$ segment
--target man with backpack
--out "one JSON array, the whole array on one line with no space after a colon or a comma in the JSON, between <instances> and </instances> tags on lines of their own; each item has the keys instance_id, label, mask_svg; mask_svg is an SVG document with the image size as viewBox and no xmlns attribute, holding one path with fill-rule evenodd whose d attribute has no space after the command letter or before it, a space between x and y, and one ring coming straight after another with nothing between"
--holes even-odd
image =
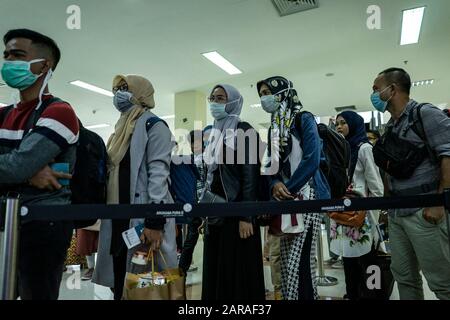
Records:
<instances>
[{"instance_id":1,"label":"man with backpack","mask_svg":"<svg viewBox=\"0 0 450 320\"><path fill-rule=\"evenodd\" d=\"M46 36L31 30L20 29L9 31L4 37L4 63L1 70L2 78L8 86L20 90L20 102L13 106L6 107L0 110L0 196L20 195L21 204L64 205L71 203L71 191L67 180L74 167L76 158L76 145L79 134L79 125L74 111L70 105L52 96L49 92L48 83L60 59L61 53L55 42ZM19 294L22 300L39 299L55 301L58 297L64 262L72 234L73 228L72 222L33 221L21 225L18 265ZM52 170L51 166L59 167L56 171L64 170L66 174L58 173Z\"/></svg>"},{"instance_id":2,"label":"man with backpack","mask_svg":"<svg viewBox=\"0 0 450 320\"><path fill-rule=\"evenodd\" d=\"M195 173L196 179L194 182L196 191L194 203L197 203L201 196L205 186L207 169L203 158L203 154L212 126L208 126L202 131L190 131L189 138L192 153L191 160L192 168ZM186 234L181 255L179 262L179 267L186 275L188 271L193 271L197 270L197 267L190 268L191 266L194 250L199 237L199 229L202 224L202 218L199 217L189 218L187 229L187 234Z\"/></svg>"},{"instance_id":3,"label":"man with backpack","mask_svg":"<svg viewBox=\"0 0 450 320\"><path fill-rule=\"evenodd\" d=\"M373 149L376 164L387 173L384 178L386 194L393 196L407 196L442 193L444 189L450 188L450 120L446 114L432 104L420 104L410 98L411 80L409 75L404 69L390 68L380 73L374 82L371 100L374 107L381 112L388 111L392 117L388 123L384 134ZM439 299L450 299L450 275L449 242L445 219L446 214L443 206L433 208L399 209L389 210L389 231L392 254L391 269L398 286L401 299L423 300L424 296L420 271L421 269L430 288Z\"/></svg>"}]
</instances>

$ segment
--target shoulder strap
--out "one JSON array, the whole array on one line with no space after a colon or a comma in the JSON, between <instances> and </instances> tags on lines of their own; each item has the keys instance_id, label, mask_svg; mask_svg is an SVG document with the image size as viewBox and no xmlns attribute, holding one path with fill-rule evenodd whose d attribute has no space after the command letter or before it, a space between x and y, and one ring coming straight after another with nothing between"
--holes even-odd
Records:
<instances>
[{"instance_id":1,"label":"shoulder strap","mask_svg":"<svg viewBox=\"0 0 450 320\"><path fill-rule=\"evenodd\" d=\"M421 114L421 110L424 105L427 105L424 103L420 104L411 110L408 116L408 123L410 127L416 134L420 138L425 142L426 142L426 137L425 132L423 126L423 122Z\"/></svg>"},{"instance_id":2,"label":"shoulder strap","mask_svg":"<svg viewBox=\"0 0 450 320\"><path fill-rule=\"evenodd\" d=\"M249 123L244 121L240 121L237 126L237 129L241 129L245 131L250 130L248 129L253 129L253 128Z\"/></svg>"},{"instance_id":3,"label":"shoulder strap","mask_svg":"<svg viewBox=\"0 0 450 320\"><path fill-rule=\"evenodd\" d=\"M295 130L298 134L297 138L301 139L300 140L301 145L303 145L303 141L304 141L303 137L304 131L303 133L302 119L303 115L308 114L310 114L314 119L314 114L308 111L302 111L298 113L297 113L295 118L294 120L294 124Z\"/></svg>"},{"instance_id":4,"label":"shoulder strap","mask_svg":"<svg viewBox=\"0 0 450 320\"><path fill-rule=\"evenodd\" d=\"M44 100L38 110L35 109L27 121L24 132L25 132L25 135L30 132L33 127L35 126L38 121L40 117L47 107L54 103L63 102L62 100L56 97L52 97L52 98Z\"/></svg>"},{"instance_id":5,"label":"shoulder strap","mask_svg":"<svg viewBox=\"0 0 450 320\"><path fill-rule=\"evenodd\" d=\"M151 116L153 117L148 118L146 122L146 129L148 133L156 123L161 122L163 122L168 128L168 124L162 119L156 116Z\"/></svg>"},{"instance_id":6,"label":"shoulder strap","mask_svg":"<svg viewBox=\"0 0 450 320\"><path fill-rule=\"evenodd\" d=\"M349 164L349 169L348 174L349 184L352 183L354 174L356 170L357 161L354 166L351 166L351 164ZM359 152L361 148L364 144L368 143L371 144L368 142L360 142L357 147L357 151L358 157L359 159ZM350 161L351 163L351 158Z\"/></svg>"},{"instance_id":7,"label":"shoulder strap","mask_svg":"<svg viewBox=\"0 0 450 320\"><path fill-rule=\"evenodd\" d=\"M8 117L7 116L11 111L14 107L14 105L10 105L5 107L1 109L0 118L0 125L3 124L4 120Z\"/></svg>"},{"instance_id":8,"label":"shoulder strap","mask_svg":"<svg viewBox=\"0 0 450 320\"><path fill-rule=\"evenodd\" d=\"M296 129L299 133L301 135L303 135L302 129L303 131L302 124L302 116L307 113L310 113L307 111L302 111L298 113L297 113L295 118L294 121L294 125Z\"/></svg>"},{"instance_id":9,"label":"shoulder strap","mask_svg":"<svg viewBox=\"0 0 450 320\"><path fill-rule=\"evenodd\" d=\"M294 126L296 131L299 135L300 140L303 142L303 132L302 119L303 115L308 113L312 115L313 114L307 111L302 111L298 113L297 113L295 118L294 121Z\"/></svg>"},{"instance_id":10,"label":"shoulder strap","mask_svg":"<svg viewBox=\"0 0 450 320\"><path fill-rule=\"evenodd\" d=\"M410 127L416 134L424 143L428 153L431 159L436 162L438 161L437 157L435 153L429 144L424 127L421 113L421 109L426 105L429 103L422 103L412 110L409 114L408 120Z\"/></svg>"}]
</instances>

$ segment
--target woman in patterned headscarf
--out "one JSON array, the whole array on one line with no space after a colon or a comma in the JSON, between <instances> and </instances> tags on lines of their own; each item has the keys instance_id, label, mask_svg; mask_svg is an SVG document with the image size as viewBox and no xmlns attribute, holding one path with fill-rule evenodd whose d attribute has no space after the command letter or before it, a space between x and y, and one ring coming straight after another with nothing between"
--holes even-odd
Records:
<instances>
[{"instance_id":1,"label":"woman in patterned headscarf","mask_svg":"<svg viewBox=\"0 0 450 320\"><path fill-rule=\"evenodd\" d=\"M263 109L271 115L271 124L269 137L268 154L270 161L267 166L273 168L274 162L279 161L278 170L272 171L270 187L272 196L276 201L295 200L330 199L329 187L325 177L320 169L320 163L324 158L322 150L322 142L320 138L314 116L308 112L301 112L302 106L292 82L282 77L271 77L258 83L257 87ZM304 231L286 236L281 239L280 247L281 253L281 282L283 298L287 300L312 300L318 298L315 280L315 243L319 234L322 215L315 213L303 215Z\"/></svg>"}]
</instances>

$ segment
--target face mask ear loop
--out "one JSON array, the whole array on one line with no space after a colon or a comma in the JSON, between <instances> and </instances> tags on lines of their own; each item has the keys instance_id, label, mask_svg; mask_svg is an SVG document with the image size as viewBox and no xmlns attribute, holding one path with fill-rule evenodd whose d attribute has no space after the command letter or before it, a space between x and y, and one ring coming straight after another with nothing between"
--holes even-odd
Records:
<instances>
[{"instance_id":1,"label":"face mask ear loop","mask_svg":"<svg viewBox=\"0 0 450 320\"><path fill-rule=\"evenodd\" d=\"M387 103L389 103L393 97L393 95L392 93L390 97L387 101ZM392 92L392 87L395 85L393 84L390 86Z\"/></svg>"},{"instance_id":2,"label":"face mask ear loop","mask_svg":"<svg viewBox=\"0 0 450 320\"><path fill-rule=\"evenodd\" d=\"M46 76L44 80L41 88L39 94L39 102L36 108L36 110L38 110L42 104L42 99L43 93L45 89L48 84L48 83L51 78L53 73L52 69L49 69Z\"/></svg>"},{"instance_id":3,"label":"face mask ear loop","mask_svg":"<svg viewBox=\"0 0 450 320\"><path fill-rule=\"evenodd\" d=\"M290 90L292 89L291 83L290 81L287 89L284 89L280 91L273 95L275 96L275 97L286 91L289 93L287 95L282 102L281 100L280 103L284 102L287 99L289 95Z\"/></svg>"},{"instance_id":4,"label":"face mask ear loop","mask_svg":"<svg viewBox=\"0 0 450 320\"><path fill-rule=\"evenodd\" d=\"M227 110L226 111L228 105L236 102L240 102L243 98L241 95L239 98L232 101L228 102L224 104L225 106L225 111L228 115L229 116L234 116L238 117L238 115L233 115L228 113Z\"/></svg>"},{"instance_id":5,"label":"face mask ear loop","mask_svg":"<svg viewBox=\"0 0 450 320\"><path fill-rule=\"evenodd\" d=\"M380 100L384 101L381 97L381 94L385 91L393 86L395 84L392 84L390 85L380 92L379 91L380 96ZM393 95L391 95L389 99L385 101L387 103L385 104L388 104L393 97ZM387 110L387 105L386 107Z\"/></svg>"}]
</instances>

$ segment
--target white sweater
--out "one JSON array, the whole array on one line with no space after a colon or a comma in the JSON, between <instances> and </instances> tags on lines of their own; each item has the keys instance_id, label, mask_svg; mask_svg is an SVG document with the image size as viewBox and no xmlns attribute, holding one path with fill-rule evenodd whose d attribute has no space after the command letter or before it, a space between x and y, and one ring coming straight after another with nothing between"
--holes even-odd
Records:
<instances>
[{"instance_id":1,"label":"white sweater","mask_svg":"<svg viewBox=\"0 0 450 320\"><path fill-rule=\"evenodd\" d=\"M330 244L331 251L338 255L349 258L354 257L359 257L370 252L373 244L378 244L379 235L376 228L378 224L379 215L379 211L367 211L367 215L365 224L362 229L356 229L339 225L332 221L331 224L331 234L332 240ZM358 158L352 182L353 190L354 191L364 197L379 197L383 196L384 188L378 167L375 164L372 151L372 145L368 143L364 143L359 149Z\"/></svg>"},{"instance_id":2,"label":"white sweater","mask_svg":"<svg viewBox=\"0 0 450 320\"><path fill-rule=\"evenodd\" d=\"M372 145L368 143L364 143L360 148L358 155L358 158L355 171L352 182L354 190L365 197L382 197L384 193L384 189L382 180L380 174L379 169L376 165L374 159L372 151Z\"/></svg>"}]
</instances>

